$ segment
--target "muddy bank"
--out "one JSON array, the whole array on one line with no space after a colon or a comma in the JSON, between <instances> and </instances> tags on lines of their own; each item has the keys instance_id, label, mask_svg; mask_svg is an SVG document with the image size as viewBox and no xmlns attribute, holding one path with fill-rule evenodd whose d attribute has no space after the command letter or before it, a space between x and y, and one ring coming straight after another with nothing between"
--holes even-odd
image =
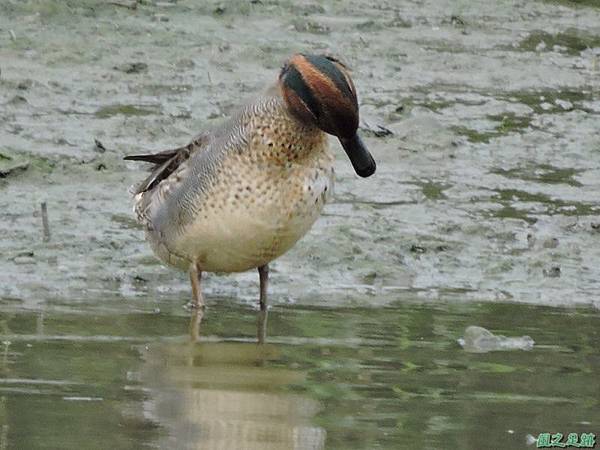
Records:
<instances>
[{"instance_id":1,"label":"muddy bank","mask_svg":"<svg viewBox=\"0 0 600 450\"><path fill-rule=\"evenodd\" d=\"M139 165L122 162L123 154L178 146L202 129L222 119L244 98L273 81L282 62L294 51L329 52L339 55L351 66L360 95L365 139L378 161L378 174L369 180L359 180L338 148L336 196L311 233L273 266L272 302L341 305L358 303L376 305L396 300L511 301L552 305L597 302L600 214L600 139L597 130L600 113L600 9L589 7L590 2L485 2L433 1L389 2L375 8L365 1L326 4L277 1L210 3L200 6L191 1L137 3L135 7L101 3L42 0L0 4L0 253L0 298L8 305L32 307L53 298L70 303L90 296L113 301L160 298L188 299L187 277L158 265L132 219L127 187L144 174ZM245 302L254 301L258 287L255 273L208 278L206 291L209 298L233 297ZM52 239L43 243L39 204L47 201Z\"/></svg>"}]
</instances>

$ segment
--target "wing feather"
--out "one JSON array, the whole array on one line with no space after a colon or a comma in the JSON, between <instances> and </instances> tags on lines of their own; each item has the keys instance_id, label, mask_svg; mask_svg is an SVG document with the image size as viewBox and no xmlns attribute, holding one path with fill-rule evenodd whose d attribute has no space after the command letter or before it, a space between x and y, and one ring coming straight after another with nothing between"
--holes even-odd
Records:
<instances>
[{"instance_id":1,"label":"wing feather","mask_svg":"<svg viewBox=\"0 0 600 450\"><path fill-rule=\"evenodd\" d=\"M148 162L153 164L150 175L140 183L133 187L132 194L135 195L145 192L150 191L176 171L184 162L188 160L191 154L205 146L208 141L208 135L202 134L197 137L193 140L188 145L151 154L129 155L123 159L128 160Z\"/></svg>"},{"instance_id":2,"label":"wing feather","mask_svg":"<svg viewBox=\"0 0 600 450\"><path fill-rule=\"evenodd\" d=\"M209 140L208 134L202 134L193 139L188 145L152 154L129 155L123 159L127 160L148 162L154 164L149 175L140 183L131 187L135 200L134 208L138 221L149 229L152 229L152 212L163 203L173 189L179 184L186 173L188 168L186 163L191 155L206 148Z\"/></svg>"}]
</instances>

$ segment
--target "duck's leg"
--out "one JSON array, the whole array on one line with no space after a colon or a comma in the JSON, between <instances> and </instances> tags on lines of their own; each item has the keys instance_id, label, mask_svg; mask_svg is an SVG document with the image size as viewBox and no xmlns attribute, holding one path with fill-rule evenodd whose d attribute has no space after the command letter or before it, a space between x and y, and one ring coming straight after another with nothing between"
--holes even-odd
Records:
<instances>
[{"instance_id":1,"label":"duck's leg","mask_svg":"<svg viewBox=\"0 0 600 450\"><path fill-rule=\"evenodd\" d=\"M266 340L266 336L268 313L267 309L259 311L258 315L257 326L257 339L259 344L264 344Z\"/></svg>"},{"instance_id":2,"label":"duck's leg","mask_svg":"<svg viewBox=\"0 0 600 450\"><path fill-rule=\"evenodd\" d=\"M191 262L189 270L190 278L192 289L192 308L204 308L204 301L201 288L201 280L202 272L200 266L195 262Z\"/></svg>"},{"instance_id":3,"label":"duck's leg","mask_svg":"<svg viewBox=\"0 0 600 450\"><path fill-rule=\"evenodd\" d=\"M267 306L267 298L268 276L269 270L267 264L258 268L260 284L260 310L258 318L257 327L257 338L259 344L263 344L266 339L266 333L268 313Z\"/></svg>"},{"instance_id":4,"label":"duck's leg","mask_svg":"<svg viewBox=\"0 0 600 450\"><path fill-rule=\"evenodd\" d=\"M263 266L258 267L259 276L260 284L260 310L264 312L267 308L267 296L268 280L269 268L267 263Z\"/></svg>"},{"instance_id":5,"label":"duck's leg","mask_svg":"<svg viewBox=\"0 0 600 450\"><path fill-rule=\"evenodd\" d=\"M195 344L198 340L200 335L200 326L203 318L204 310L201 306L198 308L193 308L192 313L190 319L190 334L191 342Z\"/></svg>"}]
</instances>

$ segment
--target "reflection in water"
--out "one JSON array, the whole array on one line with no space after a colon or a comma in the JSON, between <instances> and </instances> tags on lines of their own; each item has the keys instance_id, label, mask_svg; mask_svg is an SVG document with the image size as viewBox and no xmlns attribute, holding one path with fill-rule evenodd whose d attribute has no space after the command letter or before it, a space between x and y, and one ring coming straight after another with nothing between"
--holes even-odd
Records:
<instances>
[{"instance_id":1,"label":"reflection in water","mask_svg":"<svg viewBox=\"0 0 600 450\"><path fill-rule=\"evenodd\" d=\"M190 334L191 342L198 342L200 338L200 334L201 326L204 315L204 308L193 308L190 321ZM260 345L266 343L268 316L268 309L264 310L260 310L257 315L257 341Z\"/></svg>"},{"instance_id":2,"label":"reflection in water","mask_svg":"<svg viewBox=\"0 0 600 450\"><path fill-rule=\"evenodd\" d=\"M111 450L138 448L191 449L322 449L335 450L368 449L405 450L458 448L467 450L525 448L526 438L552 429L589 434L600 421L597 374L600 370L600 316L595 308L570 310L509 304L418 305L399 302L386 308L327 308L277 307L270 310L268 344L256 345L256 312L234 302L217 302L203 323L199 342L185 336L188 317L165 302L159 314L130 312L131 304L110 310L89 304L79 311L48 308L43 315L30 311L2 312L0 305L0 448L28 449L33 448ZM455 342L470 325L484 326L495 335L531 336L537 344L529 351L467 353Z\"/></svg>"},{"instance_id":3,"label":"reflection in water","mask_svg":"<svg viewBox=\"0 0 600 450\"><path fill-rule=\"evenodd\" d=\"M145 364L141 372L141 382L150 389L150 397L143 406L148 417L162 425L168 434L160 446L166 448L197 449L278 449L324 449L326 431L310 422L320 409L320 404L314 400L286 392L286 385L302 383L306 375L300 371L269 366L268 361L280 358L278 347L250 343L202 342L199 330L203 312L196 310L191 316L191 343L159 343L145 347L142 351ZM259 314L257 337L263 343L266 336L266 314Z\"/></svg>"},{"instance_id":4,"label":"reflection in water","mask_svg":"<svg viewBox=\"0 0 600 450\"><path fill-rule=\"evenodd\" d=\"M200 329L202 321L204 314L204 308L193 308L190 321L190 338L192 343L198 342L200 335Z\"/></svg>"}]
</instances>

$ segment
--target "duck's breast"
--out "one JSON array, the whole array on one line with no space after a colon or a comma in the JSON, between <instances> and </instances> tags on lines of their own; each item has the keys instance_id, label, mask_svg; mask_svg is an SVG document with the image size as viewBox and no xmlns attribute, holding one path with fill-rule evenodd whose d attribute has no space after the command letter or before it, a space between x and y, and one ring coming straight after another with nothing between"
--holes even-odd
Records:
<instances>
[{"instance_id":1,"label":"duck's breast","mask_svg":"<svg viewBox=\"0 0 600 450\"><path fill-rule=\"evenodd\" d=\"M321 155L301 164L293 164L285 168L269 168L254 164L243 164L237 157L227 162L231 167L224 167L222 181L216 184L197 214L195 220L184 230L175 246L177 252L181 252L198 261L205 271L229 272L242 271L266 264L289 250L311 227L318 217L333 186L332 158L325 149Z\"/></svg>"}]
</instances>

